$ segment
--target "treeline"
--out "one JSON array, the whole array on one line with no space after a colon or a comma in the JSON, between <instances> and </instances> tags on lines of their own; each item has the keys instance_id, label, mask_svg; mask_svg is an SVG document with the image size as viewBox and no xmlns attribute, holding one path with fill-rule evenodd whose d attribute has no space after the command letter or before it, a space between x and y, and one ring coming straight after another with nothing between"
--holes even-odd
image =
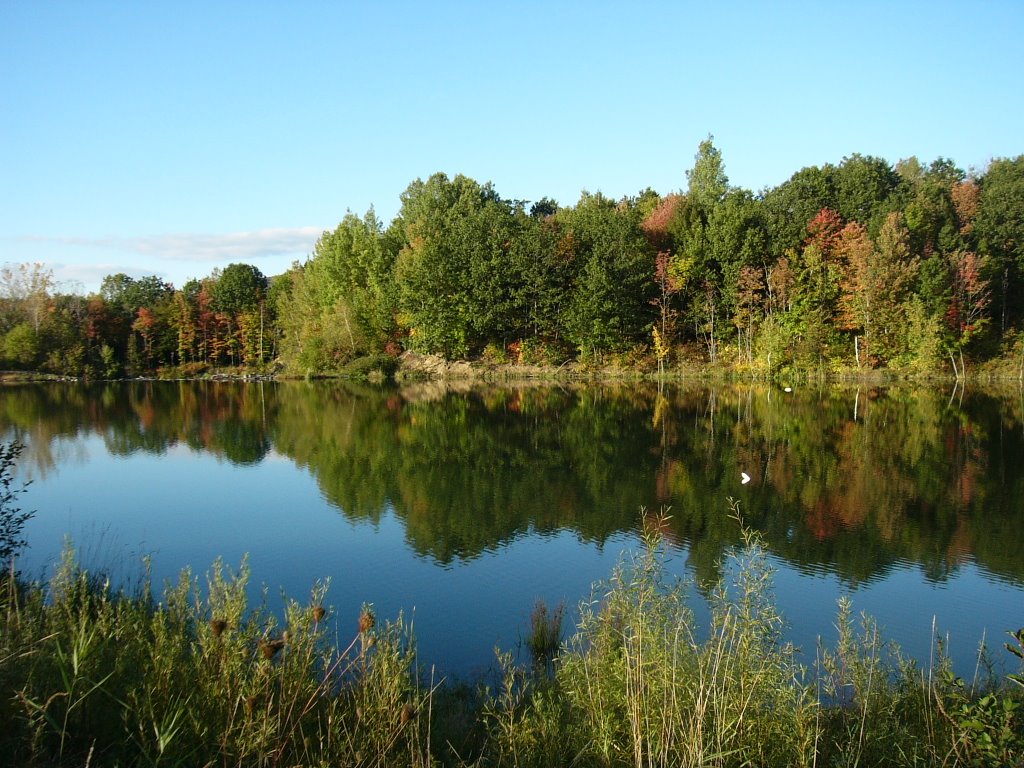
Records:
<instances>
[{"instance_id":1,"label":"treeline","mask_svg":"<svg viewBox=\"0 0 1024 768\"><path fill-rule=\"evenodd\" d=\"M620 201L585 192L574 206L504 199L490 184L439 174L412 183L402 195L399 213L386 228L371 209L362 218L351 213L318 240L310 258L269 282L254 266L235 264L177 290L156 278L110 276L95 297L51 295L48 275L39 266L8 269L3 278L0 327L5 365L108 377L166 366L244 365L258 368L274 361L297 373L334 372L357 358L412 350L451 358L480 357L497 362L561 363L567 360L665 367L709 363L768 374L792 368L838 370L881 368L924 372L945 368L962 377L968 361L1024 353L1024 157L993 160L983 172L970 174L941 158L926 166L913 157L896 163L856 154L835 165L805 167L779 186L757 194L730 186L720 153L709 136L700 146L684 192L661 195L649 189Z\"/></svg>"},{"instance_id":2,"label":"treeline","mask_svg":"<svg viewBox=\"0 0 1024 768\"><path fill-rule=\"evenodd\" d=\"M4 367L102 379L141 375L169 365L199 371L209 365L262 367L276 355L278 333L272 307L269 281L256 267L235 263L201 280L190 280L179 290L154 275L137 279L121 273L104 277L99 294L88 296L53 292L53 272L38 264L7 265L0 273L0 362Z\"/></svg>"}]
</instances>

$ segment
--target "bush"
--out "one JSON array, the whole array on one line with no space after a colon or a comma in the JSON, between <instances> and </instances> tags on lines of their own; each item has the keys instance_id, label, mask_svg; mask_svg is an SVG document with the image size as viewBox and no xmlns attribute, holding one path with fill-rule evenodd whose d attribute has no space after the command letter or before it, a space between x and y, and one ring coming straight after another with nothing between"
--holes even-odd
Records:
<instances>
[{"instance_id":1,"label":"bush","mask_svg":"<svg viewBox=\"0 0 1024 768\"><path fill-rule=\"evenodd\" d=\"M138 595L119 593L78 567L69 551L48 588L7 589L0 602L5 622L0 639L0 722L0 750L16 765L368 765L425 765L427 731L420 713L429 711L429 693L416 684L412 636L402 620L381 625L367 606L362 615L340 623L355 633L345 648L329 642L335 626L323 602L327 587L315 584L307 602L288 600L282 618L247 603L248 570L245 563L233 573L218 561L207 575L204 591L186 570L155 604L147 585Z\"/></svg>"},{"instance_id":2,"label":"bush","mask_svg":"<svg viewBox=\"0 0 1024 768\"><path fill-rule=\"evenodd\" d=\"M15 464L23 449L19 443L14 442L0 445L0 571L8 570L18 552L27 544L22 537L22 531L25 524L34 514L34 512L24 512L15 504L17 497L26 490L26 486L15 487L13 473Z\"/></svg>"},{"instance_id":3,"label":"bush","mask_svg":"<svg viewBox=\"0 0 1024 768\"><path fill-rule=\"evenodd\" d=\"M377 354L357 358L344 366L340 372L343 377L359 380L369 380L375 378L385 379L393 377L399 366L399 362L397 358L384 354Z\"/></svg>"},{"instance_id":4,"label":"bush","mask_svg":"<svg viewBox=\"0 0 1024 768\"><path fill-rule=\"evenodd\" d=\"M508 352L505 348L498 344L491 342L486 345L481 353L480 359L483 362L496 365L509 363L510 359Z\"/></svg>"},{"instance_id":5,"label":"bush","mask_svg":"<svg viewBox=\"0 0 1024 768\"><path fill-rule=\"evenodd\" d=\"M662 543L655 523L644 532L645 550L618 567L610 580L582 605L578 629L557 658L553 684L537 683L531 696L521 694L522 686L507 668L504 689L489 713L500 762L531 765L576 764L615 765L810 765L813 751L814 702L808 688L798 683L799 671L793 648L780 642L781 622L771 598L771 574L762 545L751 535L744 550L737 552L733 583L721 585L712 597L712 622L707 640L699 640L693 613L687 603L689 583L667 580Z\"/></svg>"},{"instance_id":6,"label":"bush","mask_svg":"<svg viewBox=\"0 0 1024 768\"><path fill-rule=\"evenodd\" d=\"M689 584L667 579L657 520L644 533L645 549L616 568L611 579L581 605L577 631L554 659L554 680L517 669L505 655L502 685L486 707L493 764L524 766L569 765L635 766L864 765L1011 765L1024 748L1020 698L1014 690L968 688L949 671L949 661L939 647L935 667L922 674L882 637L873 621L865 616L857 629L848 603L840 602L837 649L820 648L818 666L812 671L799 664L795 648L782 641L783 620L776 610L767 551L757 535L744 531L744 544L732 552L722 570L730 576L710 592L710 623L706 629L697 627L688 603Z\"/></svg>"},{"instance_id":7,"label":"bush","mask_svg":"<svg viewBox=\"0 0 1024 768\"><path fill-rule=\"evenodd\" d=\"M411 633L401 619L381 624L370 607L337 623L325 603L327 584L314 584L307 601L288 600L280 616L247 602L249 573L245 560L236 572L215 561L203 585L187 570L155 600L148 580L136 593L113 592L108 580L80 569L69 549L47 588L0 575L0 753L15 765L408 765L542 766L561 765L641 766L1004 766L1018 764L1024 747L1021 689L956 679L939 645L934 668L921 672L886 641L869 617L856 622L848 603L840 602L835 649L821 647L813 671L800 666L794 648L782 641L783 622L775 607L769 556L759 536L746 532L721 569L725 576L708 594L709 623L699 628L689 604L690 584L668 577L660 532L666 521L654 518L643 531L644 547L619 565L581 606L574 636L561 642L562 609L537 604L527 641L534 663L522 668L502 653L498 691L421 683ZM6 479L18 450L8 446L0 461ZM1024 629L1006 646L1024 660ZM348 645L331 641L348 627Z\"/></svg>"}]
</instances>

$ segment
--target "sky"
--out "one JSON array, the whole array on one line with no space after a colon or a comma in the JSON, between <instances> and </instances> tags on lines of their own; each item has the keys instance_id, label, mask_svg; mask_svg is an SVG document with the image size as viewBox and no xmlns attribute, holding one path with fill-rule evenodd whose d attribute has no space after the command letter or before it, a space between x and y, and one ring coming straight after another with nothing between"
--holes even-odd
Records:
<instances>
[{"instance_id":1,"label":"sky","mask_svg":"<svg viewBox=\"0 0 1024 768\"><path fill-rule=\"evenodd\" d=\"M942 156L979 173L994 158L1024 154L1024 1L958 2L557 2L216 2L121 2L0 0L0 263L43 262L66 292L93 293L107 274L156 275L178 286L240 261L272 276L311 256L317 237L351 212L361 215L372 206L386 225L397 213L409 183L439 171L491 182L502 197L533 201L546 196L571 206L585 190L619 198L650 187L663 194L683 190L700 141L712 134L732 184L756 192L780 184L803 167L839 162L856 152L895 161L914 155L926 163Z\"/></svg>"}]
</instances>

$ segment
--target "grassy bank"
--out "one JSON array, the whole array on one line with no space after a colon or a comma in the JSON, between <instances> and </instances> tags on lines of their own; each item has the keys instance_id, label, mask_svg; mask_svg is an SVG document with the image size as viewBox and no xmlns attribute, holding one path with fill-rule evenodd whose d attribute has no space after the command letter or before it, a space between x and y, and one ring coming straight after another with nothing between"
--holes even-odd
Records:
<instances>
[{"instance_id":1,"label":"grassy bank","mask_svg":"<svg viewBox=\"0 0 1024 768\"><path fill-rule=\"evenodd\" d=\"M325 763L424 764L428 718L417 716L429 700L429 688L416 679L408 633L401 620L380 625L369 608L351 621L352 635L343 642L327 633L331 615L321 601L326 589L317 585L306 602L289 602L281 619L246 603L247 567L232 573L216 562L202 585L187 572L157 599L147 583L136 593L113 592L109 585L77 567L69 553L48 586L26 586L8 577L3 587L3 639L0 651L0 721L7 724L0 739L0 754L11 755L16 765L316 765Z\"/></svg>"},{"instance_id":2,"label":"grassy bank","mask_svg":"<svg viewBox=\"0 0 1024 768\"><path fill-rule=\"evenodd\" d=\"M869 618L854 617L845 603L837 610L838 641L818 649L814 667L798 665L796 651L782 641L783 622L772 597L772 576L763 547L753 535L730 556L725 579L714 592L709 626L698 626L687 603L688 585L667 581L658 535L650 531L644 550L620 566L583 606L577 624L565 638L559 610L538 606L527 641L535 662L524 667L503 656L501 682L492 689L440 683L420 664L409 627L400 619L382 623L367 606L359 616L334 617L328 605L326 585L315 585L307 599L289 602L281 617L246 603L247 567L232 571L218 561L202 580L188 572L157 596L147 582L133 592L116 591L98 576L81 570L69 552L48 585L25 585L8 573L0 587L0 751L15 765L312 765L647 766L844 765L1014 765L1024 752L1020 678L958 680L937 644L933 661L921 669L884 641Z\"/></svg>"},{"instance_id":3,"label":"grassy bank","mask_svg":"<svg viewBox=\"0 0 1024 768\"><path fill-rule=\"evenodd\" d=\"M164 380L261 381L273 380L338 379L379 382L383 381L452 380L496 382L517 381L605 381L705 379L711 381L775 380L791 382L862 382L876 384L903 382L1024 382L1024 356L1015 349L981 362L971 361L961 372L942 360L933 367L897 366L876 368L838 361L768 366L741 360L734 349L725 348L717 361L709 363L701 352L691 348L660 368L652 351L642 346L634 350L595 359L547 358L522 362L492 351L471 359L450 360L436 355L405 352L398 356L380 353L353 358L335 368L311 370L284 366L278 361L257 366L214 366L203 362L160 367L136 378ZM34 371L0 371L0 384L36 381L72 381L78 378Z\"/></svg>"}]
</instances>

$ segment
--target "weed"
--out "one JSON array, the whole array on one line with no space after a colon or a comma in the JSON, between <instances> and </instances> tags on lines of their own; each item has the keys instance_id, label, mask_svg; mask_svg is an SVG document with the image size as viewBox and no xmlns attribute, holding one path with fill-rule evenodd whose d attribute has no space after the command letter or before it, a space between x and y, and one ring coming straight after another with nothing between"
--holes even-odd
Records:
<instances>
[{"instance_id":1,"label":"weed","mask_svg":"<svg viewBox=\"0 0 1024 768\"><path fill-rule=\"evenodd\" d=\"M901 655L869 616L855 617L849 602L839 602L834 645L821 644L814 669L800 667L795 650L783 641L783 619L776 610L770 561L761 540L749 531L718 571L726 575L709 593L709 623L699 628L688 602L691 584L667 575L664 515L645 524L642 549L625 558L581 606L572 636L562 641L563 606L536 605L527 639L535 664L521 668L507 652L499 654L500 678L495 691L422 679L411 623L381 620L367 604L358 615L337 618L326 605L328 583L315 584L306 600L287 599L280 615L248 602L249 565L231 569L216 560L202 582L187 569L157 597L147 581L136 593L114 592L106 579L83 569L68 548L48 585L27 585L10 573L0 585L0 754L17 765L187 765L528 766L571 765L626 766L1012 766L1024 751L1020 675L1003 687L992 677L967 683L955 676L940 641L925 671ZM1017 631L1009 648L1024 659L1024 633ZM339 625L349 627L347 644L330 638Z\"/></svg>"},{"instance_id":2,"label":"weed","mask_svg":"<svg viewBox=\"0 0 1024 768\"><path fill-rule=\"evenodd\" d=\"M230 572L217 560L207 576L205 593L187 570L154 602L147 588L140 595L112 594L110 587L79 568L69 550L48 586L6 587L0 648L0 682L10 694L0 705L0 716L13 725L0 736L0 746L20 765L58 765L83 763L163 765L222 764L271 765L313 764L420 765L427 763L431 690L423 690L415 680L412 632L400 621L381 625L363 620L360 633L343 649L329 642L325 634L325 585L315 585L308 603L288 601L282 618L247 604L248 566Z\"/></svg>"},{"instance_id":3,"label":"weed","mask_svg":"<svg viewBox=\"0 0 1024 768\"><path fill-rule=\"evenodd\" d=\"M550 611L544 601L538 601L531 615L531 630L526 640L526 645L535 666L545 671L549 674L553 673L553 664L561 642L562 636L565 604L561 603Z\"/></svg>"},{"instance_id":4,"label":"weed","mask_svg":"<svg viewBox=\"0 0 1024 768\"><path fill-rule=\"evenodd\" d=\"M13 561L18 552L27 544L22 537L22 531L25 524L34 515L34 511L23 511L15 503L18 496L27 490L27 484L20 487L14 485L13 469L23 449L21 444L14 442L0 445L0 573L13 567Z\"/></svg>"}]
</instances>

